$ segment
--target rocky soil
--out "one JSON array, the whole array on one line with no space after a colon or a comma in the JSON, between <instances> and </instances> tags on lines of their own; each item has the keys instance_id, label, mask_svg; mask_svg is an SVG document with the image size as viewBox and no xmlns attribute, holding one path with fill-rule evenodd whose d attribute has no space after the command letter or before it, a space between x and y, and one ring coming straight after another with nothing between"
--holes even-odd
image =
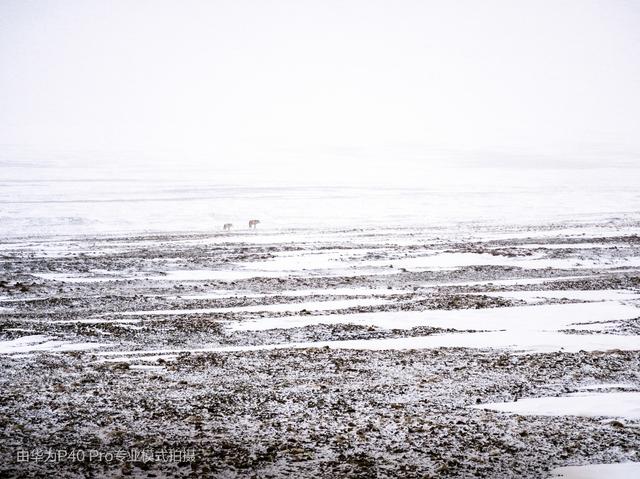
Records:
<instances>
[{"instance_id":1,"label":"rocky soil","mask_svg":"<svg viewBox=\"0 0 640 479\"><path fill-rule=\"evenodd\" d=\"M84 350L45 349L0 354L0 474L4 477L374 477L545 478L558 465L640 460L640 421L610 418L525 416L469 408L475 404L571 393L588 384L623 384L640 392L640 350L542 353L460 348L379 351L320 348L224 352L180 353L167 360L151 353L109 360L101 351L187 350L207 347L246 346L349 339L374 339L465 332L454 328L417 327L392 329L343 323L254 331L232 330L229 323L273 318L378 312L505 308L526 303L492 293L533 290L640 290L640 268L626 261L640 256L640 238L635 235L550 235L551 225L542 240L536 230L513 239L459 240L430 234L370 232L341 232L340 239L328 235L308 241L284 241L234 242L234 235L154 235L124 238L115 237L8 240L0 243L0 344L39 334L67 344L100 343L100 347ZM229 279L170 279L168 271L234 271L273 261L284 255L315 255L330 252L339 256L328 268L304 269L277 276L265 274ZM238 308L248 306L374 298L383 300L380 304L325 310L245 310L181 313L183 309ZM473 253L506 261L441 268L410 267L408 260L442 253ZM45 457L20 456L21 451L101 451L115 456L47 461ZM190 451L182 460L117 458L118 451ZM611 324L600 333L637 335L640 328L639 317ZM157 316L129 316L122 313L176 309ZM541 258L540 268L519 266L517 260ZM566 329L566 334L585 334L583 329ZM548 303L577 301L550 298Z\"/></svg>"}]
</instances>

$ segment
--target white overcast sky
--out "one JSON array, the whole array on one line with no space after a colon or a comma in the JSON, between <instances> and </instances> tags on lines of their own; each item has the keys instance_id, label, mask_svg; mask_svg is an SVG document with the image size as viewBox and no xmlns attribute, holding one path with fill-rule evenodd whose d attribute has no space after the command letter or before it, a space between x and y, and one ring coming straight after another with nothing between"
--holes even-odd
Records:
<instances>
[{"instance_id":1,"label":"white overcast sky","mask_svg":"<svg viewBox=\"0 0 640 479\"><path fill-rule=\"evenodd\" d=\"M637 161L640 150L640 0L498 1L255 0L146 0L1 0L0 5L0 144L43 151L85 150L104 152L132 150L150 153L173 152L235 164L286 156L303 161L326 156L348 161L392 161L402 156L414 159L487 155L505 162L526 163L540 155L560 161L591 159Z\"/></svg>"}]
</instances>

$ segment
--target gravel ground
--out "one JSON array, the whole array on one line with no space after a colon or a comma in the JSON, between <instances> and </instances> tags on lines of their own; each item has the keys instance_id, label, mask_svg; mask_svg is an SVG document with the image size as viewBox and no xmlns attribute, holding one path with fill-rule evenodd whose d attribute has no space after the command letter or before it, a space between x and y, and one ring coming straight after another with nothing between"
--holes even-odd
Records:
<instances>
[{"instance_id":1,"label":"gravel ground","mask_svg":"<svg viewBox=\"0 0 640 479\"><path fill-rule=\"evenodd\" d=\"M640 460L640 421L620 418L526 416L468 408L475 404L568 394L585 385L625 383L628 391L640 391L640 350L536 353L462 348L369 351L321 348L178 354L171 360L143 354L125 362L120 358L106 360L102 352L280 344L294 342L422 336L465 331L424 326L392 329L344 323L255 331L232 330L225 325L235 322L301 315L327 315L378 312L505 308L526 303L481 293L530 290L640 290L640 268L619 263L640 256L639 236L549 235L540 240L534 231L515 239L457 241L435 237L401 238L382 232L352 232L349 242L328 237L308 242L285 242L235 243L232 235L155 235L125 238L107 237L55 240L33 239L0 243L0 342L39 334L66 343L101 343L101 348L81 351L44 350L0 355L0 475L8 477L343 477L431 477L548 478L551 469L562 465ZM338 273L309 269L276 277L265 275L227 280L162 278L169 271L232 270L276 260L283 255L314 255L329 252L340 255ZM367 298L386 300L380 304L325 311L241 311L125 317L124 312L238 307ZM431 269L394 266L394 262L428 256L437 252L478 254L507 262ZM612 323L597 334L638 335L639 318ZM562 267L523 268L518 259L559 260ZM187 298L217 291L231 292L223 297ZM61 281L51 274L85 279L77 282ZM580 329L566 329L566 334L593 334ZM550 299L549 304L576 300ZM520 285L501 282L522 279ZM133 451L152 455L133 457ZM525 279L540 280L524 286Z\"/></svg>"}]
</instances>

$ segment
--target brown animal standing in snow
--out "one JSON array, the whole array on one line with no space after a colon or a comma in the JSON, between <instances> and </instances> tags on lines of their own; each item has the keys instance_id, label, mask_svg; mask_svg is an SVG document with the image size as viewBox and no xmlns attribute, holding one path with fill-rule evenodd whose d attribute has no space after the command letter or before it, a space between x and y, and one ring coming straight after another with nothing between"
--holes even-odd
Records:
<instances>
[{"instance_id":1,"label":"brown animal standing in snow","mask_svg":"<svg viewBox=\"0 0 640 479\"><path fill-rule=\"evenodd\" d=\"M259 225L260 221L261 220L253 219L249 221L249 226L250 230L251 228L255 229L258 223Z\"/></svg>"},{"instance_id":2,"label":"brown animal standing in snow","mask_svg":"<svg viewBox=\"0 0 640 479\"><path fill-rule=\"evenodd\" d=\"M223 229L224 231L228 231L232 228L233 224L229 223L227 223L223 225Z\"/></svg>"}]
</instances>

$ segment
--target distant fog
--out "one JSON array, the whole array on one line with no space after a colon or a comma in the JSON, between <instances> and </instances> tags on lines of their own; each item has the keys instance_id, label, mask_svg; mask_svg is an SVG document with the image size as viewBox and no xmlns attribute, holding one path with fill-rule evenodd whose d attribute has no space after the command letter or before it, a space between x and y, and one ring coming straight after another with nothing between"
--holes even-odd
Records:
<instances>
[{"instance_id":1,"label":"distant fog","mask_svg":"<svg viewBox=\"0 0 640 479\"><path fill-rule=\"evenodd\" d=\"M314 181L349 183L385 181L419 183L452 166L510 168L571 168L636 167L640 161L640 2L618 0L520 1L248 1L2 0L0 8L0 169L4 178L17 174L9 166L16 163L79 165L116 177L122 165L138 164L143 176L170 170L197 175L204 171L228 179L262 175L265 180Z\"/></svg>"}]
</instances>

